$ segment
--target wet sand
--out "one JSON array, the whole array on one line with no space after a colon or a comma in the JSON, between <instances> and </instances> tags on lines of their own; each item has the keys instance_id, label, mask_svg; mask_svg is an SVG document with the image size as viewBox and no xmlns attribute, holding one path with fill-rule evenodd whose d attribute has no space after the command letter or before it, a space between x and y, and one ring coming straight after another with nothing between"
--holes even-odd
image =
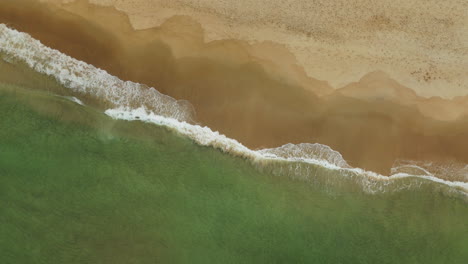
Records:
<instances>
[{"instance_id":1,"label":"wet sand","mask_svg":"<svg viewBox=\"0 0 468 264\"><path fill-rule=\"evenodd\" d=\"M55 6L45 6L27 1L8 1L0 3L0 21L28 33L48 46L55 48L73 57L95 65L122 79L147 84L177 99L186 99L192 103L197 113L197 121L236 139L252 148L273 147L288 143L316 142L328 145L343 154L344 158L352 165L387 174L396 159L426 160L468 163L468 119L462 116L466 113L466 99L461 97L451 100L439 98L422 98L413 91L380 72L372 73L357 82L336 90L326 82L309 77L306 70L299 67L294 55L283 45L270 42L251 45L245 41L229 39L207 42L203 27L190 18L181 16L171 18L159 27L135 31L126 14L119 12L112 8L96 7L83 2L59 8ZM285 64L278 63L278 55Z\"/></svg>"}]
</instances>

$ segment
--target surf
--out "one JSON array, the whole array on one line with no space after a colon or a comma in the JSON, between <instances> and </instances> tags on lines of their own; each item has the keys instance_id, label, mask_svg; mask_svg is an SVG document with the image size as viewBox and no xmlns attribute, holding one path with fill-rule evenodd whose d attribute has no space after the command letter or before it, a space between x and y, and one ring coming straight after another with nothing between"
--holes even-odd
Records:
<instances>
[{"instance_id":1,"label":"surf","mask_svg":"<svg viewBox=\"0 0 468 264\"><path fill-rule=\"evenodd\" d=\"M259 170L264 170L274 174L282 175L286 174L292 177L312 181L327 174L321 176L313 171L317 167L334 172L335 182L341 179L350 179L365 191L371 193L376 193L394 190L412 188L422 185L421 181L427 181L441 184L468 195L468 183L464 182L443 180L439 178L429 170L421 168L419 174L405 172L400 166L394 169L392 175L386 176L359 168L350 167L340 153L327 146L316 143L288 144L278 148L254 150L250 149L234 139L229 138L210 128L194 124L195 112L188 102L177 100L161 93L152 87L129 81L123 81L103 70L81 61L77 60L58 51L47 47L29 35L10 28L4 24L0 24L0 51L4 54L2 58L9 62L19 61L24 63L37 72L52 77L58 82L72 91L78 96L90 96L103 102L107 108L104 112L109 116L116 119L147 122L166 127L189 138L200 145L215 148L232 155L244 158L256 165ZM410 183L401 184L402 179L409 179ZM326 181L331 179L321 179Z\"/></svg>"},{"instance_id":2,"label":"surf","mask_svg":"<svg viewBox=\"0 0 468 264\"><path fill-rule=\"evenodd\" d=\"M162 116L172 117L181 120L189 121L193 119L193 110L187 102L175 100L175 99L159 92L154 88L150 88L145 85L129 81L123 81L101 69L97 68L92 65L85 63L44 45L39 41L33 38L29 35L7 27L5 24L0 24L0 51L7 55L2 58L7 61L19 60L25 63L31 68L40 73L53 77L61 84L75 92L82 94L90 95L111 105L116 106L145 106L155 111Z\"/></svg>"}]
</instances>

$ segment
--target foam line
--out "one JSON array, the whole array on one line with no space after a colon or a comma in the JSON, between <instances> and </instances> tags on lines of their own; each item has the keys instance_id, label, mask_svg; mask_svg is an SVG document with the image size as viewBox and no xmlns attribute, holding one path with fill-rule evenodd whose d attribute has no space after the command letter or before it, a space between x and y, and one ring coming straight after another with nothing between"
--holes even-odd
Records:
<instances>
[{"instance_id":1,"label":"foam line","mask_svg":"<svg viewBox=\"0 0 468 264\"><path fill-rule=\"evenodd\" d=\"M468 183L447 181L436 177L427 170L414 165L422 171L424 175L416 175L398 171L402 168L412 166L404 166L396 167L393 175L388 177L358 168L353 168L348 165L339 152L333 150L326 145L305 143L296 145L292 144L287 144L278 148L260 150L256 151L248 148L237 141L208 128L188 123L193 117L193 111L189 104L174 99L142 84L127 81L123 81L101 69L70 57L58 51L45 46L40 41L36 40L29 35L9 28L4 24L0 24L0 51L4 54L3 59L9 61L17 60L23 62L36 71L53 77L64 86L79 94L92 96L100 100L111 104L113 108L104 112L113 118L128 120L138 120L152 123L172 129L190 138L200 145L212 147L233 155L243 157L257 164L267 161L293 163L311 164L331 170L342 172L343 177L350 174L357 175L362 178L380 182L391 182L392 180L410 177L415 177L432 181L456 188L468 194ZM80 100L71 98L75 103L83 104Z\"/></svg>"},{"instance_id":2,"label":"foam line","mask_svg":"<svg viewBox=\"0 0 468 264\"><path fill-rule=\"evenodd\" d=\"M36 71L53 77L61 84L77 93L89 95L116 106L124 106L131 107L144 106L160 115L174 118L180 120L190 121L193 117L193 111L189 105L185 102L179 101L169 96L162 94L153 88L149 88L145 85L128 81L123 81L103 70L81 61L75 59L54 49L47 47L40 42L29 35L9 28L4 24L0 24L0 51L8 55L7 60L15 59L23 62Z\"/></svg>"},{"instance_id":3,"label":"foam line","mask_svg":"<svg viewBox=\"0 0 468 264\"><path fill-rule=\"evenodd\" d=\"M302 151L308 152L309 156L289 156L281 150L294 148L294 144L290 144L274 149L268 149L255 151L248 148L237 141L210 129L209 127L202 127L198 125L194 125L158 115L142 107L132 109L122 107L115 109L109 109L104 112L114 119L133 121L137 120L167 127L181 134L190 138L200 145L213 147L233 155L249 159L253 162L258 163L266 161L301 162L320 166L332 170L357 174L363 177L368 177L380 181L390 181L403 178L418 178L432 181L456 188L468 195L468 182L448 181L429 175L412 175L405 173L399 173L389 176L385 176L358 168L351 168L343 161L332 155L337 153L341 156L338 152L331 150L328 146L317 144L313 144L314 148L322 150L327 149L333 152L323 156L323 151L314 155L312 150L308 151L303 149ZM327 160L324 156L333 157ZM300 148L300 145L295 146ZM346 173L341 174L346 176Z\"/></svg>"}]
</instances>

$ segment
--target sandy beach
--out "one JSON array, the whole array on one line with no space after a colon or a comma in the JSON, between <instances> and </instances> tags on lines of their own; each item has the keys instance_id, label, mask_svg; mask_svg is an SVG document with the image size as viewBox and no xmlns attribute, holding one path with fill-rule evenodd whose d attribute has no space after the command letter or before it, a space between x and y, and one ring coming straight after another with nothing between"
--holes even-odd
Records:
<instances>
[{"instance_id":1,"label":"sandy beach","mask_svg":"<svg viewBox=\"0 0 468 264\"><path fill-rule=\"evenodd\" d=\"M64 5L55 3L41 4L37 1L8 1L0 3L0 22L27 33L47 45L73 57L99 67L120 78L145 84L175 98L188 100L196 110L198 122L254 148L274 147L289 143L316 142L327 145L340 152L351 165L387 174L396 160L427 160L441 162L468 163L468 123L467 52L463 47L466 18L452 15L449 20L443 11L435 12L427 2L420 13L428 17L424 19L410 16L416 9L409 9L397 16L402 19L407 15L405 27L394 24L398 3L402 9L406 6L400 2L387 5L387 9L393 13L376 15L374 24L346 39L347 30L356 26L344 20L324 19L325 15L338 7L323 5L322 14L309 21L306 14L298 13L296 2L282 14L274 10L258 11L262 7L253 8L242 1L235 5L235 10L224 9L217 1L124 1L92 1L104 5L112 5L117 8L91 5L84 1ZM355 10L337 11L335 15L360 23L367 17ZM448 1L444 5L451 5L458 15L467 6L461 1ZM403 42L397 45L388 41L397 37ZM420 28L426 35L409 34ZM308 27L308 23L319 23L318 27ZM376 7L365 12L374 15ZM296 22L295 26L287 26L287 22ZM430 21L423 26L417 21ZM364 5L367 1L356 1ZM435 35L440 36L428 42Z\"/></svg>"},{"instance_id":2,"label":"sandy beach","mask_svg":"<svg viewBox=\"0 0 468 264\"><path fill-rule=\"evenodd\" d=\"M344 0L315 0L311 1L297 0L282 1L258 0L223 1L211 0L133 0L129 1L109 0L90 0L91 3L114 7L128 15L133 29L143 29L159 26L174 15L187 15L201 23L205 32L204 41L231 39L245 40L250 44L258 44L264 42L274 42L287 49L309 76L329 82L333 88L339 88L347 84L358 80L367 73L377 70L384 71L400 83L415 90L418 94L425 97L438 96L449 98L466 95L468 91L468 51L466 45L468 41L468 19L466 15L468 4L463 0L435 1L417 0L413 1L397 0L389 1L355 0L351 2ZM73 2L73 0L40 0L53 3ZM286 64L283 57L278 63Z\"/></svg>"}]
</instances>

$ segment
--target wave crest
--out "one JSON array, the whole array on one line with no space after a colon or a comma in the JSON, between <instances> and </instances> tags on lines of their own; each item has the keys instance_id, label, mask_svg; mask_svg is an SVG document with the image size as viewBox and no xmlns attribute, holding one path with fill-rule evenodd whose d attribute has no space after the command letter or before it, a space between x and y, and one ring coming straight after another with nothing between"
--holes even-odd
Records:
<instances>
[{"instance_id":1,"label":"wave crest","mask_svg":"<svg viewBox=\"0 0 468 264\"><path fill-rule=\"evenodd\" d=\"M109 109L104 112L112 118L131 121L141 121L155 124L160 126L164 126L192 139L199 145L212 147L236 156L244 158L250 161L260 170L276 175L288 176L293 178L306 180L327 187L348 189L357 186L368 193L380 193L388 191L397 191L406 189L417 188L432 182L436 182L451 187L450 191L461 192L468 195L468 183L447 181L430 175L409 174L401 172L390 176L384 176L367 170L337 165L347 165L339 153L326 146L318 144L302 145L288 144L282 147L257 151L249 149L237 141L210 129L209 127L203 127L160 116L142 107L135 109L121 107L116 109ZM307 153L305 158L299 154ZM336 161L335 165L329 161ZM317 159L321 155L322 159Z\"/></svg>"},{"instance_id":2,"label":"wave crest","mask_svg":"<svg viewBox=\"0 0 468 264\"><path fill-rule=\"evenodd\" d=\"M4 24L0 24L0 51L8 55L4 60L10 60L15 59L23 62L36 71L53 77L61 84L75 92L88 95L110 104L113 107L123 106L130 107L135 107L144 106L159 115L174 118L178 120L190 122L194 120L194 111L192 106L186 101L179 101L156 90L145 85L129 81L123 81L103 70L81 61L75 59L51 48L47 47L40 42L29 35L9 28Z\"/></svg>"},{"instance_id":3,"label":"wave crest","mask_svg":"<svg viewBox=\"0 0 468 264\"><path fill-rule=\"evenodd\" d=\"M293 144L289 143L280 147L276 148L264 149L258 151L265 155L273 155L282 158L287 159L291 159L318 160L325 161L338 167L345 168L350 168L350 167L339 152L336 151L325 145L317 143L307 143Z\"/></svg>"}]
</instances>

